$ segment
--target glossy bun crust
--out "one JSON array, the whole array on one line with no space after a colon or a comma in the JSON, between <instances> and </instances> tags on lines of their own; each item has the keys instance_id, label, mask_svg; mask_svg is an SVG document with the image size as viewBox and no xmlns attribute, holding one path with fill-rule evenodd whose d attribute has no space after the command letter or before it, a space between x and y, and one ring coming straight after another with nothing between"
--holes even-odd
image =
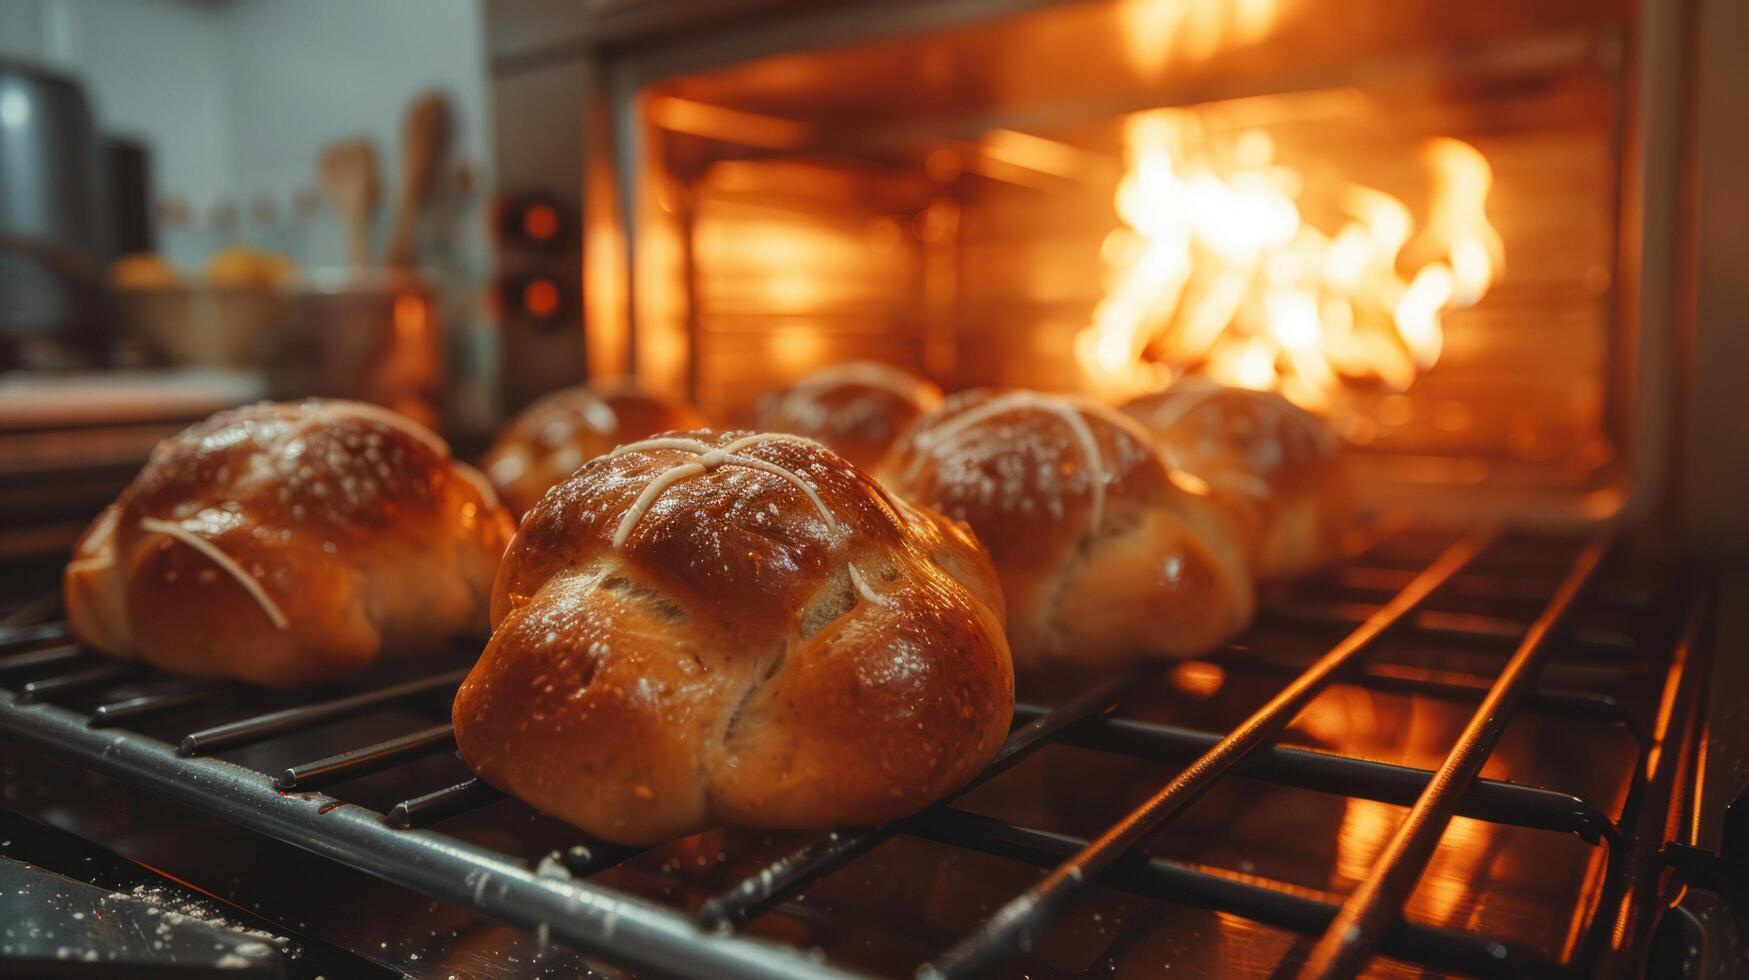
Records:
<instances>
[{"instance_id":1,"label":"glossy bun crust","mask_svg":"<svg viewBox=\"0 0 1749 980\"><path fill-rule=\"evenodd\" d=\"M262 405L222 412L160 444L136 479L85 533L64 576L65 603L74 633L82 642L117 657L142 660L170 672L284 686L336 680L382 657L423 651L455 634L485 630L489 589L515 524L478 473L454 461L438 436L381 408L339 400Z\"/></svg>"},{"instance_id":2,"label":"glossy bun crust","mask_svg":"<svg viewBox=\"0 0 1749 980\"><path fill-rule=\"evenodd\" d=\"M580 465L620 445L664 431L696 428L705 424L703 417L689 407L630 390L598 391L584 385L549 393L528 406L502 429L483 461L483 468L507 504L517 516L531 510L548 489L566 480Z\"/></svg>"},{"instance_id":3,"label":"glossy bun crust","mask_svg":"<svg viewBox=\"0 0 1749 980\"><path fill-rule=\"evenodd\" d=\"M755 428L765 431L794 433L814 439L864 470L872 470L907 426L924 413L940 405L943 396L938 386L890 365L872 362L849 362L816 372L790 387L767 395L756 407Z\"/></svg>"},{"instance_id":4,"label":"glossy bun crust","mask_svg":"<svg viewBox=\"0 0 1749 980\"><path fill-rule=\"evenodd\" d=\"M1008 603L1008 635L1018 672L1104 672L1137 658L1189 656L1207 651L1240 629L1251 615L1255 599L1247 561L1249 542L1241 520L1168 469L1145 431L1128 418L1090 402L1029 392L968 391L954 395L902 437L880 473L886 486L905 498L967 522L992 555Z\"/></svg>"},{"instance_id":5,"label":"glossy bun crust","mask_svg":"<svg viewBox=\"0 0 1749 980\"><path fill-rule=\"evenodd\" d=\"M1013 706L1012 670L1001 627L1002 599L988 559L970 534L935 514L891 499L872 479L820 445L794 436L698 431L635 443L588 463L525 516L493 591L493 639L456 698L453 720L460 754L484 780L601 838L628 843L656 842L721 824L792 828L874 824L910 814L969 779L989 760L1006 734Z\"/></svg>"},{"instance_id":6,"label":"glossy bun crust","mask_svg":"<svg viewBox=\"0 0 1749 980\"><path fill-rule=\"evenodd\" d=\"M1122 409L1149 429L1170 461L1255 508L1259 531L1257 563L1259 577L1269 579L1299 575L1335 560L1352 519L1351 493L1337 439L1323 420L1274 393L1228 387L1203 378L1187 378L1164 391L1134 399Z\"/></svg>"}]
</instances>

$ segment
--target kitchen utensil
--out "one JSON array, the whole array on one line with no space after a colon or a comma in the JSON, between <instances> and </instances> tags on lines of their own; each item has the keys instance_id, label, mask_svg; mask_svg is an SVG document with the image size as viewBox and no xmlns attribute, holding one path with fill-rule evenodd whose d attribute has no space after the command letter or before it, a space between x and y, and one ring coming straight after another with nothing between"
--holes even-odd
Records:
<instances>
[{"instance_id":1,"label":"kitchen utensil","mask_svg":"<svg viewBox=\"0 0 1749 980\"><path fill-rule=\"evenodd\" d=\"M416 239L420 213L430 204L442 162L448 151L453 129L452 110L447 96L439 92L425 92L413 102L405 119L401 159L401 180L392 230L386 254L386 265L397 268L412 268L418 259Z\"/></svg>"},{"instance_id":2,"label":"kitchen utensil","mask_svg":"<svg viewBox=\"0 0 1749 980\"><path fill-rule=\"evenodd\" d=\"M320 153L318 167L322 186L344 229L347 243L347 261L350 268L360 271L371 264L371 225L380 201L380 170L375 146L368 139L358 138L329 143Z\"/></svg>"}]
</instances>

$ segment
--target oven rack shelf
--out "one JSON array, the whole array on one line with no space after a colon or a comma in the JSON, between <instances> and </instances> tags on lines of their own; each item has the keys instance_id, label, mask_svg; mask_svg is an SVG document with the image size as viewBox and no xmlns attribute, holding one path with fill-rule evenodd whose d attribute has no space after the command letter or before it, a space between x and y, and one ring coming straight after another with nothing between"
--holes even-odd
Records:
<instances>
[{"instance_id":1,"label":"oven rack shelf","mask_svg":"<svg viewBox=\"0 0 1749 980\"><path fill-rule=\"evenodd\" d=\"M1149 669L1107 682L1055 707L1021 704L1009 739L975 783L913 817L888 826L819 835L712 898L693 916L586 880L640 852L585 838L543 867L444 834L434 825L502 798L473 778L407 799L381 812L320 789L454 747L449 725L432 726L267 773L211 757L217 751L320 727L376 708L453 691L464 672L452 670L367 690L252 714L169 741L126 730L134 722L251 694L228 684L155 677L135 664L111 662L69 643L65 623L0 623L0 692L0 731L98 772L203 810L405 887L547 935L612 962L681 975L768 977L853 977L855 971L737 930L894 836L907 835L1039 866L1046 876L918 970L920 976L975 976L1017 954L1095 886L1233 914L1316 938L1306 976L1353 976L1376 954L1448 973L1553 976L1607 970L1643 947L1685 747L1695 736L1700 669L1691 642L1700 606L1677 609L1655 596L1608 593L1596 583L1612 549L1608 532L1576 548L1552 547L1564 569L1552 594L1527 597L1510 585L1513 563L1548 567L1549 542L1486 530L1439 536L1437 557L1404 572L1368 568L1365 552L1338 576L1339 599L1289 597L1264 611L1264 618L1354 626L1345 638L1297 671L1237 645L1216 659L1227 669L1283 677L1280 693L1228 733L1203 731L1121 717L1124 695ZM1380 860L1352 895L1319 895L1285 883L1144 855L1141 846L1211 786L1228 774L1412 808ZM1433 845L1453 814L1500 824L1573 834L1608 851L1603 883L1579 942L1564 962L1486 934L1407 922L1401 913ZM1186 763L1179 776L1093 840L1007 823L954 806L955 800L1052 742L1130 757ZM1429 770L1274 744L1310 699L1335 683L1481 704L1441 767ZM1619 724L1636 739L1639 757L1619 819L1578 796L1477 775L1505 724L1520 710L1572 715ZM1651 651L1644 669L1659 686L1664 710L1647 726L1607 693L1555 685L1550 652L1563 645L1596 650L1599 661L1633 663L1643 651L1619 635L1565 629L1570 612L1590 596L1673 622L1674 643ZM1433 635L1512 649L1504 668L1492 675L1373 664L1367 657L1385 634ZM1541 605L1529 622L1430 610L1429 598L1493 593ZM105 692L153 676L151 691L112 699ZM58 702L72 698L98 706L81 711ZM1485 555L1497 570L1476 572ZM1374 603L1383 584L1394 594Z\"/></svg>"}]
</instances>

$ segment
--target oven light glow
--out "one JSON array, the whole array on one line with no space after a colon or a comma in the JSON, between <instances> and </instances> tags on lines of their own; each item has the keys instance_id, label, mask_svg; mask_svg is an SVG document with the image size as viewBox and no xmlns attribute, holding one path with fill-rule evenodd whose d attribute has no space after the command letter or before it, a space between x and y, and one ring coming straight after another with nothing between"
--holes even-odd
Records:
<instances>
[{"instance_id":1,"label":"oven light glow","mask_svg":"<svg viewBox=\"0 0 1749 980\"><path fill-rule=\"evenodd\" d=\"M397 333L402 341L410 342L425 331L427 324L427 309L424 299L416 294L404 293L393 298L392 318Z\"/></svg>"},{"instance_id":2,"label":"oven light glow","mask_svg":"<svg viewBox=\"0 0 1749 980\"><path fill-rule=\"evenodd\" d=\"M1158 387L1180 372L1193 371L1248 388L1273 389L1310 408L1327 408L1332 391L1345 381L1371 379L1401 391L1437 362L1444 348L1442 317L1450 310L1473 304L1487 292L1503 264L1501 239L1484 214L1493 174L1484 156L1468 144L1447 137L1428 141L1422 156L1433 186L1423 226L1400 199L1377 189L1342 181L1302 212L1302 172L1278 162L1275 144L1263 129L1219 130L1196 112L1172 109L1140 113L1125 120L1125 171L1114 200L1121 225L1100 248L1108 273L1106 295L1076 340L1077 357L1092 387L1125 395ZM1329 232L1309 220L1306 213L1338 215L1339 226Z\"/></svg>"},{"instance_id":3,"label":"oven light glow","mask_svg":"<svg viewBox=\"0 0 1749 980\"><path fill-rule=\"evenodd\" d=\"M557 235L560 227L560 220L557 210L549 204L537 204L530 207L524 212L522 221L524 233L533 241L546 241Z\"/></svg>"},{"instance_id":4,"label":"oven light glow","mask_svg":"<svg viewBox=\"0 0 1749 980\"><path fill-rule=\"evenodd\" d=\"M543 279L535 279L527 284L523 293L523 305L528 314L537 318L548 318L558 311L561 301L560 291L553 282Z\"/></svg>"},{"instance_id":5,"label":"oven light glow","mask_svg":"<svg viewBox=\"0 0 1749 980\"><path fill-rule=\"evenodd\" d=\"M809 133L808 127L798 122L709 104L672 96L654 96L649 99L647 117L657 126L672 131L774 150L794 150L805 142Z\"/></svg>"},{"instance_id":6,"label":"oven light glow","mask_svg":"<svg viewBox=\"0 0 1749 980\"><path fill-rule=\"evenodd\" d=\"M998 129L983 134L978 147L985 156L1005 164L1039 173L1071 180L1079 179L1087 168L1088 162L1083 151L1068 144L1012 130Z\"/></svg>"},{"instance_id":7,"label":"oven light glow","mask_svg":"<svg viewBox=\"0 0 1749 980\"><path fill-rule=\"evenodd\" d=\"M1186 661L1175 666L1170 675L1171 685L1180 691L1198 698L1208 698L1219 692L1225 681L1225 671L1219 665L1205 661Z\"/></svg>"}]
</instances>

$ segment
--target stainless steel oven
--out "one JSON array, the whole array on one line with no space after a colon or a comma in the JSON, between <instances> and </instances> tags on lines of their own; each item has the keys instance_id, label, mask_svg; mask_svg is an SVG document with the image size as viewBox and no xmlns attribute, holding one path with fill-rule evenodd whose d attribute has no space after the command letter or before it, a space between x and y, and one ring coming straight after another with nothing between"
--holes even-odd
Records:
<instances>
[{"instance_id":1,"label":"stainless steel oven","mask_svg":"<svg viewBox=\"0 0 1749 980\"><path fill-rule=\"evenodd\" d=\"M478 783L453 755L447 705L468 656L291 697L155 676L70 646L51 597L54 567L8 566L0 641L0 724L10 815L0 852L109 891L174 896L265 933L280 974L835 976L1740 976L1749 748L1749 579L1741 562L1749 448L1734 431L1742 345L1740 128L1747 15L1722 2L1391 3L1314 0L968 0L839 4L487 2L500 177L498 304L513 402L579 379L631 377L735 422L760 391L849 356L898 362L952 387L1003 383L1117 395L1190 371L1280 391L1330 414L1363 464L1370 511L1343 566L1265 592L1256 624L1220 652L1023 704L998 760L965 792L897 825L822 833L717 831L639 851L593 841Z\"/></svg>"}]
</instances>

